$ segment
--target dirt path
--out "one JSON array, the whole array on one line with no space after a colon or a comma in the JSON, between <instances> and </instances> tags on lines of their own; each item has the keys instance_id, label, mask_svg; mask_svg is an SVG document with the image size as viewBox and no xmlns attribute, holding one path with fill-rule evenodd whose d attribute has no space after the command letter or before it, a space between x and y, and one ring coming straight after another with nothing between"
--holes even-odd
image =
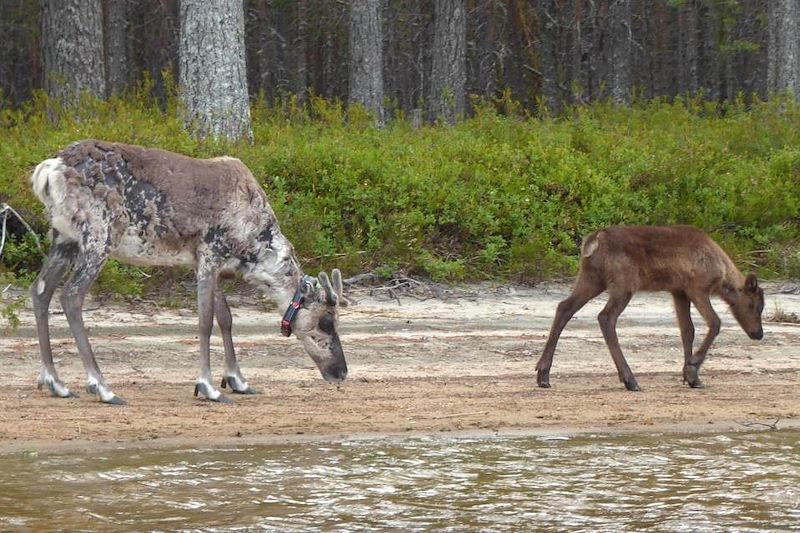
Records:
<instances>
[{"instance_id":1,"label":"dirt path","mask_svg":"<svg viewBox=\"0 0 800 533\"><path fill-rule=\"evenodd\" d=\"M680 341L668 295L637 295L619 321L621 345L643 391L629 394L619 382L594 317L605 302L591 302L567 327L558 347L551 377L552 390L536 389L534 370L557 304L570 290L564 284L534 289L474 288L475 297L420 301L406 296L399 301L359 295L359 304L342 311L340 328L351 376L342 386L326 385L296 340L280 337L276 313L265 313L251 305L234 308L234 332L244 375L262 394L251 397L233 396L234 405L217 405L191 396L196 375L196 315L188 310L103 306L85 313L101 367L114 391L128 402L124 407L105 406L85 392L75 400L56 399L34 387L40 363L32 314L26 309L18 332L0 338L0 360L7 382L0 392L0 453L36 448L60 449L221 442L258 442L278 439L330 437L413 432L528 432L661 430L726 429L748 423L800 427L800 325L766 322L764 341L749 341L720 301L715 302L724 326L703 368L704 390L691 390L682 384ZM86 378L62 314L52 318L54 351L61 376L73 390L80 391ZM766 316L779 310L800 314L800 296L785 294L776 286L768 290ZM221 375L222 344L215 336L212 355L215 375ZM699 336L706 332L700 318L695 316Z\"/></svg>"}]
</instances>

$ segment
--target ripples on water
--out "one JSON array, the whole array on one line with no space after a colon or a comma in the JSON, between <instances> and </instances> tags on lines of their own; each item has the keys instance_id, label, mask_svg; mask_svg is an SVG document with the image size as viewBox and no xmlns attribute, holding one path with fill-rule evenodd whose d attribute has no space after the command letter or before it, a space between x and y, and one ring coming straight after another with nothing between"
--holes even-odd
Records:
<instances>
[{"instance_id":1,"label":"ripples on water","mask_svg":"<svg viewBox=\"0 0 800 533\"><path fill-rule=\"evenodd\" d=\"M681 531L800 531L800 430L718 435L584 436L569 438L519 437L385 439L233 448L107 453L95 457L34 455L0 456L0 530L41 530L57 528L69 530L247 530L306 531L313 529L357 531L377 530L462 530Z\"/></svg>"}]
</instances>

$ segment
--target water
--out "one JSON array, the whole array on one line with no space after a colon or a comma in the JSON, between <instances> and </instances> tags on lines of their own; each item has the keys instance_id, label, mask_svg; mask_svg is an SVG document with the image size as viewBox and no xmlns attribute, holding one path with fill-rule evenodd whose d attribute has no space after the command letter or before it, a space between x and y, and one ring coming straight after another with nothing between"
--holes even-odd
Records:
<instances>
[{"instance_id":1,"label":"water","mask_svg":"<svg viewBox=\"0 0 800 533\"><path fill-rule=\"evenodd\" d=\"M785 430L735 434L626 436L433 438L360 440L331 443L304 443L223 449L179 449L76 455L23 454L0 457L0 530L175 530L372 531L376 530L511 531L800 531L800 430Z\"/></svg>"}]
</instances>

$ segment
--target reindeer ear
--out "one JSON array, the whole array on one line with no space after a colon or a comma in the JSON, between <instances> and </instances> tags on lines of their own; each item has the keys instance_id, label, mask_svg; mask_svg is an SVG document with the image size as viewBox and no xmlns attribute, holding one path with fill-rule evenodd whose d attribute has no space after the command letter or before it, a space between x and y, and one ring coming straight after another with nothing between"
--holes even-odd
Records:
<instances>
[{"instance_id":1,"label":"reindeer ear","mask_svg":"<svg viewBox=\"0 0 800 533\"><path fill-rule=\"evenodd\" d=\"M330 280L325 272L319 272L319 279L322 290L323 289L325 296L325 303L330 306L336 306L338 302L338 296L334 290Z\"/></svg>"},{"instance_id":2,"label":"reindeer ear","mask_svg":"<svg viewBox=\"0 0 800 533\"><path fill-rule=\"evenodd\" d=\"M746 277L745 286L745 290L750 293L755 293L758 289L758 281L755 273L751 273Z\"/></svg>"},{"instance_id":3,"label":"reindeer ear","mask_svg":"<svg viewBox=\"0 0 800 533\"><path fill-rule=\"evenodd\" d=\"M343 294L343 283L341 273L339 269L333 269L331 275L332 273L332 278L333 286L334 290L338 297L338 301L340 306L345 307L350 303L347 298Z\"/></svg>"}]
</instances>

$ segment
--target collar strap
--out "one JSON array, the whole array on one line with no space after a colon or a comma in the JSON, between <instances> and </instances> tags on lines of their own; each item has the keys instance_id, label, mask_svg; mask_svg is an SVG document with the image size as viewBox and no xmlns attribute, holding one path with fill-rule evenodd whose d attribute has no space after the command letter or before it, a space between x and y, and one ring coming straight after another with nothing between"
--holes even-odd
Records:
<instances>
[{"instance_id":1,"label":"collar strap","mask_svg":"<svg viewBox=\"0 0 800 533\"><path fill-rule=\"evenodd\" d=\"M281 323L281 332L283 336L289 337L292 333L292 323L303 303L304 299L302 288L307 284L310 285L313 279L309 275L304 275L294 294L292 299L283 316Z\"/></svg>"}]
</instances>

